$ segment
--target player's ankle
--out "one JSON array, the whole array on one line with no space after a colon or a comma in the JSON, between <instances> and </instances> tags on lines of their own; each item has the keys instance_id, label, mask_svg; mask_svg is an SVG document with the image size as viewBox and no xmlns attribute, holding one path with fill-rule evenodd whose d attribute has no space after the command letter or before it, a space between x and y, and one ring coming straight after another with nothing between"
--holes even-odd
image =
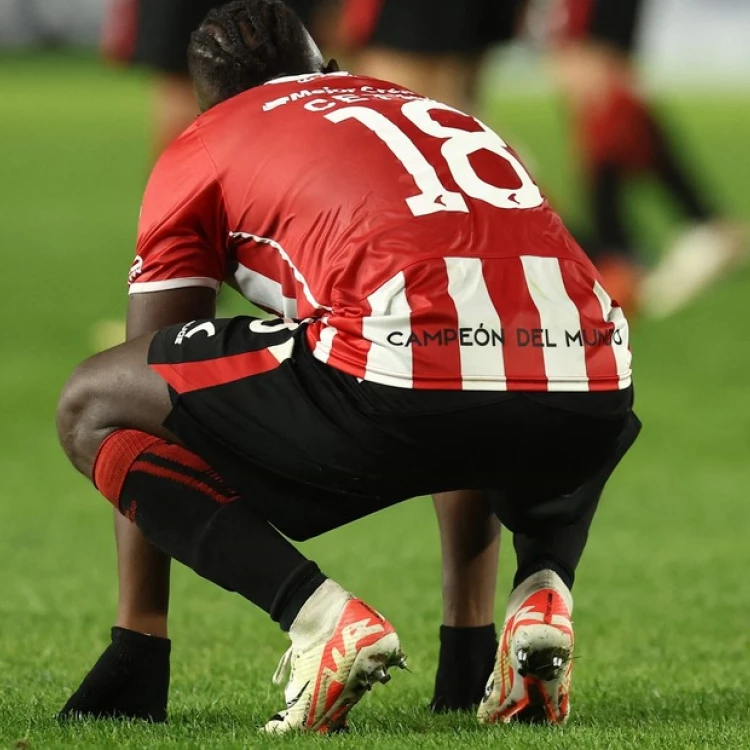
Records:
<instances>
[{"instance_id":1,"label":"player's ankle","mask_svg":"<svg viewBox=\"0 0 750 750\"><path fill-rule=\"evenodd\" d=\"M352 596L332 579L326 579L308 598L298 612L289 629L289 634L296 648L305 649L308 645L329 637L334 631L342 611Z\"/></svg>"},{"instance_id":2,"label":"player's ankle","mask_svg":"<svg viewBox=\"0 0 750 750\"><path fill-rule=\"evenodd\" d=\"M147 635L163 638L168 638L168 618L166 613L142 613L125 612L127 613L119 613L116 619L115 626L127 630Z\"/></svg>"},{"instance_id":3,"label":"player's ankle","mask_svg":"<svg viewBox=\"0 0 750 750\"><path fill-rule=\"evenodd\" d=\"M516 585L510 595L506 612L506 616L512 614L528 596L541 589L553 589L561 595L570 614L573 609L573 601L571 592L566 582L554 569L546 568L534 572Z\"/></svg>"},{"instance_id":4,"label":"player's ankle","mask_svg":"<svg viewBox=\"0 0 750 750\"><path fill-rule=\"evenodd\" d=\"M314 561L306 560L303 564L299 565L289 573L276 592L269 611L271 618L278 623L283 631L288 632L297 616L307 601L327 579Z\"/></svg>"}]
</instances>

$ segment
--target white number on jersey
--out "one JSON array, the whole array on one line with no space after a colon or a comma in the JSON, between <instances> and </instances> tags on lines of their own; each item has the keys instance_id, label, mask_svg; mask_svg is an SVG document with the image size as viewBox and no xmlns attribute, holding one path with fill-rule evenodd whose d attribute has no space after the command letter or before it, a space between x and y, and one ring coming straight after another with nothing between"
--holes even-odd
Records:
<instances>
[{"instance_id":1,"label":"white number on jersey","mask_svg":"<svg viewBox=\"0 0 750 750\"><path fill-rule=\"evenodd\" d=\"M449 106L430 100L422 99L408 102L403 105L401 111L414 125L427 135L443 140L441 152L456 183L463 193L450 191L442 184L436 171L417 147L399 127L381 113L363 106L348 107L335 110L324 116L336 124L348 119L356 119L381 139L413 178L420 193L407 199L406 203L416 217L443 211L456 212L468 212L468 207L463 194L498 208L512 209L537 207L544 201L541 192L532 179L501 138L479 121ZM521 182L521 186L516 188L503 188L492 185L481 179L472 168L469 157L480 151L488 151L507 161L511 165ZM432 118L431 114L433 110L449 111L463 116L482 127L478 132L443 125Z\"/></svg>"}]
</instances>

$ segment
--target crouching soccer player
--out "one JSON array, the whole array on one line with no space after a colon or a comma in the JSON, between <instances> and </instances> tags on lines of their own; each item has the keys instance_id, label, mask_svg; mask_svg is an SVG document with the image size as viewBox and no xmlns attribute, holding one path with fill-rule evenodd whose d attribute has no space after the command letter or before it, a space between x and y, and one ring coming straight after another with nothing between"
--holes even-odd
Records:
<instances>
[{"instance_id":1,"label":"crouching soccer player","mask_svg":"<svg viewBox=\"0 0 750 750\"><path fill-rule=\"evenodd\" d=\"M292 640L277 677L289 669L285 708L266 724L269 731L338 729L367 689L404 661L398 636L386 619L328 578L286 539L305 540L411 497L462 489L483 493L499 520L516 534L519 569L479 718L489 723L517 716L560 722L567 718L573 638L569 589L603 485L638 433L632 398L627 322L524 168L499 136L471 116L388 83L343 73L325 62L297 17L279 0L242 0L212 12L191 39L189 64L203 114L166 152L155 168L144 198L131 290L140 311L190 321L135 338L85 362L72 376L60 400L58 423L62 444L72 462L153 545L228 591L237 592L270 614ZM279 318L212 320L215 291L224 280ZM67 708L105 714L110 696L90 695L93 683L84 683ZM166 652L165 640L118 631L136 649ZM142 713L136 691L119 707L126 716ZM462 523L461 503L454 503L453 523ZM140 688L154 690L146 675Z\"/></svg>"}]
</instances>

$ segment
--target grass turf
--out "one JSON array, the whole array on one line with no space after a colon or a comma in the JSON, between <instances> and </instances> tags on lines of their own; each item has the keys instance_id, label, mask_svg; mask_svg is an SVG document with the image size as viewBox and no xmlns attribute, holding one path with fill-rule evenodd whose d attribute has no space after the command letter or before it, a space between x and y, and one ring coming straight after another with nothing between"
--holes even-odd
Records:
<instances>
[{"instance_id":1,"label":"grass turf","mask_svg":"<svg viewBox=\"0 0 750 750\"><path fill-rule=\"evenodd\" d=\"M139 196L147 168L146 85L141 78L101 68L85 58L5 58L0 65L2 177L0 181L0 242L4 276L2 316L3 357L0 384L0 747L238 747L332 743L340 747L673 748L750 746L747 550L750 423L746 314L750 274L740 272L679 317L662 323L636 323L634 341L639 411L645 423L644 434L608 489L576 586L577 661L572 722L563 730L516 727L479 728L470 717L431 717L425 709L431 690L440 617L439 560L434 522L427 500L414 501L304 546L330 574L387 613L401 634L414 674L398 673L386 688L377 688L354 713L352 735L334 738L262 738L255 729L280 706L280 694L269 678L287 642L262 614L181 568L175 574L172 626L174 644L171 721L167 726L97 722L60 726L52 717L104 646L115 603L114 555L109 507L69 468L56 444L53 416L56 397L70 369L91 352L90 327L97 319L121 317L125 307L124 278L131 259ZM747 220L750 176L746 136L750 123L750 100L704 96L663 99L663 109L674 119L718 201ZM511 143L520 143L544 183L572 215L581 214L553 101L500 97L487 115ZM656 248L674 227L668 213L647 193L638 206L636 228L644 243ZM512 567L507 544L499 591L506 592Z\"/></svg>"}]
</instances>

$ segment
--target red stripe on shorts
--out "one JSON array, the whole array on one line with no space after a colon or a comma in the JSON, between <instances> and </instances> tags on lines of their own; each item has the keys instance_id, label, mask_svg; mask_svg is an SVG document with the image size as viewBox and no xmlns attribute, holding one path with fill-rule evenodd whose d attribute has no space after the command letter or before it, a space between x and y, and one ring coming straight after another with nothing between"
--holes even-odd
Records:
<instances>
[{"instance_id":1,"label":"red stripe on shorts","mask_svg":"<svg viewBox=\"0 0 750 750\"><path fill-rule=\"evenodd\" d=\"M208 360L173 364L153 364L149 366L178 393L183 394L229 383L248 377L271 371L280 365L280 360L267 350L260 350Z\"/></svg>"}]
</instances>

